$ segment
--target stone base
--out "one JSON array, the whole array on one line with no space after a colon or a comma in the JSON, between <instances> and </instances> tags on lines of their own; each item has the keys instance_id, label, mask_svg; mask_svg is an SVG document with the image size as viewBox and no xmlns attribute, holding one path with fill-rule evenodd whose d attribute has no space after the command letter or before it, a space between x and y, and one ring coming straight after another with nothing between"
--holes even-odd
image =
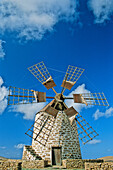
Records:
<instances>
[{"instance_id":1,"label":"stone base","mask_svg":"<svg viewBox=\"0 0 113 170\"><path fill-rule=\"evenodd\" d=\"M36 160L32 161L24 160L22 162L22 168L31 169L37 169L46 167L48 164L48 162L43 160Z\"/></svg>"},{"instance_id":2,"label":"stone base","mask_svg":"<svg viewBox=\"0 0 113 170\"><path fill-rule=\"evenodd\" d=\"M21 170L21 168L22 160L16 160L10 159L6 159L4 160L0 160L0 170L6 170L10 169L17 170Z\"/></svg>"},{"instance_id":3,"label":"stone base","mask_svg":"<svg viewBox=\"0 0 113 170\"><path fill-rule=\"evenodd\" d=\"M67 160L62 160L62 164L66 169L70 169L74 168L83 169L85 168L85 164L86 162L91 163L102 163L103 161L104 160L90 159L65 159Z\"/></svg>"},{"instance_id":4,"label":"stone base","mask_svg":"<svg viewBox=\"0 0 113 170\"><path fill-rule=\"evenodd\" d=\"M0 170L22 170L22 168L29 169L37 169L46 167L48 163L47 161L41 160L30 161L24 160L19 160L8 159L4 160L0 160Z\"/></svg>"},{"instance_id":5,"label":"stone base","mask_svg":"<svg viewBox=\"0 0 113 170\"><path fill-rule=\"evenodd\" d=\"M93 170L97 169L100 170L98 169L103 170L113 170L113 162L108 162L98 163L94 163L86 162L85 165L85 170L91 170L95 169Z\"/></svg>"},{"instance_id":6,"label":"stone base","mask_svg":"<svg viewBox=\"0 0 113 170\"><path fill-rule=\"evenodd\" d=\"M113 162L104 162L103 160L95 159L83 159L85 160L79 159L64 159L66 160L62 160L62 167L61 165L60 169L64 168L69 169L84 169L86 170L97 169L95 168L99 169L99 168L104 170L104 169L108 168L106 169L111 170L113 169ZM0 170L7 170L9 169L14 170L31 169L39 169L47 167L48 163L48 161L42 160L17 160L7 159L5 160L0 160Z\"/></svg>"}]
</instances>

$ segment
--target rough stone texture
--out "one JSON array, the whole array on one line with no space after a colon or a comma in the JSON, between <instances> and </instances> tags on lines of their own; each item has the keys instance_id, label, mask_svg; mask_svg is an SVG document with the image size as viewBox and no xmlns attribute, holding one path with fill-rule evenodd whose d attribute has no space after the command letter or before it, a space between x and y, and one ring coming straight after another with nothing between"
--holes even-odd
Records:
<instances>
[{"instance_id":1,"label":"rough stone texture","mask_svg":"<svg viewBox=\"0 0 113 170\"><path fill-rule=\"evenodd\" d=\"M8 159L4 160L0 160L0 170L10 170L8 169L15 170L21 170L21 168L22 160L17 160Z\"/></svg>"},{"instance_id":2,"label":"rough stone texture","mask_svg":"<svg viewBox=\"0 0 113 170\"><path fill-rule=\"evenodd\" d=\"M23 151L23 160L41 160L41 157L38 156L35 151L32 147L33 146L25 145Z\"/></svg>"},{"instance_id":3,"label":"rough stone texture","mask_svg":"<svg viewBox=\"0 0 113 170\"><path fill-rule=\"evenodd\" d=\"M98 163L94 163L86 162L85 165L85 170L113 170L113 162L108 162Z\"/></svg>"},{"instance_id":4,"label":"rough stone texture","mask_svg":"<svg viewBox=\"0 0 113 170\"><path fill-rule=\"evenodd\" d=\"M32 161L23 160L22 163L22 168L24 168L29 169L27 168L31 169L35 169L44 168L46 165L47 167L47 161L42 160L38 160Z\"/></svg>"},{"instance_id":5,"label":"rough stone texture","mask_svg":"<svg viewBox=\"0 0 113 170\"><path fill-rule=\"evenodd\" d=\"M29 152L26 148L26 146L25 144L23 151L23 158L21 159L26 160L35 160L35 158L32 154L31 156L30 150Z\"/></svg>"},{"instance_id":6,"label":"rough stone texture","mask_svg":"<svg viewBox=\"0 0 113 170\"><path fill-rule=\"evenodd\" d=\"M73 168L81 169L79 168L83 169L85 168L87 170L113 170L113 162L103 162L103 160L85 159L87 160L77 159L65 159L67 160L62 160L62 164L63 166L61 167L68 169L75 169ZM32 160L34 161L28 160L16 160L8 159L6 160L0 160L0 170L22 170L22 168L29 169L38 169L45 168L48 164L48 162L43 160Z\"/></svg>"},{"instance_id":7,"label":"rough stone texture","mask_svg":"<svg viewBox=\"0 0 113 170\"><path fill-rule=\"evenodd\" d=\"M28 168L32 169L36 169L43 168L47 166L47 161L41 160L30 161L24 160L15 160L10 159L6 160L0 160L0 170L21 170L23 168L29 169Z\"/></svg>"},{"instance_id":8,"label":"rough stone texture","mask_svg":"<svg viewBox=\"0 0 113 170\"><path fill-rule=\"evenodd\" d=\"M81 154L79 142L77 130L76 121L72 123L69 119L67 115L63 112L59 111L56 117L50 116L51 118L48 123L52 126L53 121L54 123L53 128L49 127L51 128L50 133L46 128L46 124L44 130L45 134L42 134L42 131L38 137L38 141L34 140L34 139L39 132L35 127L34 129L32 144L32 148L35 150L36 154L40 156L43 160L48 160L50 164L51 162L51 153L52 147L61 147L62 149L62 160L65 159L81 159ZM25 159L35 160L34 159L30 153L26 152L25 148L24 150L23 157ZM41 112L37 114L35 118L35 122L38 119L41 114L48 115L44 112ZM45 145L43 145L43 139L43 138L48 139L47 140ZM50 137L46 138L46 134ZM38 120L39 122L40 124L40 120ZM40 136L43 135L42 137ZM73 123L73 127L72 125Z\"/></svg>"},{"instance_id":9,"label":"rough stone texture","mask_svg":"<svg viewBox=\"0 0 113 170\"><path fill-rule=\"evenodd\" d=\"M103 160L91 159L65 159L67 160L62 160L62 165L67 169L80 168L78 169L82 168L81 169L85 168L85 164L86 162L91 163L96 163L94 162L99 163L103 163Z\"/></svg>"}]
</instances>

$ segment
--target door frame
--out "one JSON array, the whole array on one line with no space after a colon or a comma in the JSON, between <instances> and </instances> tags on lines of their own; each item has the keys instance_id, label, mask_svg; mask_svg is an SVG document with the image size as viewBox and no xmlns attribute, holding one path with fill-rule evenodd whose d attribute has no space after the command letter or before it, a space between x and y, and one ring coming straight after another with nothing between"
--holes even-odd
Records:
<instances>
[{"instance_id":1,"label":"door frame","mask_svg":"<svg viewBox=\"0 0 113 170\"><path fill-rule=\"evenodd\" d=\"M53 159L52 153L53 155L53 148L59 148L60 150L60 154L61 156L60 161L60 165L62 165L62 147L60 146L51 146L51 165L53 165L53 161L52 157Z\"/></svg>"}]
</instances>

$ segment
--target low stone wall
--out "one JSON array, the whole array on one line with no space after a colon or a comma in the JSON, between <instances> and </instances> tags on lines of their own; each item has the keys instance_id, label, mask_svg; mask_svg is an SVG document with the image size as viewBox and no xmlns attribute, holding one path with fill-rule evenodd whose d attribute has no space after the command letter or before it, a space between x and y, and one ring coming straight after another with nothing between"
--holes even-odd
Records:
<instances>
[{"instance_id":1,"label":"low stone wall","mask_svg":"<svg viewBox=\"0 0 113 170\"><path fill-rule=\"evenodd\" d=\"M86 162L90 163L88 162L95 163L102 163L103 161L104 160L90 159L65 159L67 160L62 160L62 164L64 168L65 167L67 169L80 168L78 169L82 168L81 169L85 168L85 162Z\"/></svg>"},{"instance_id":2,"label":"low stone wall","mask_svg":"<svg viewBox=\"0 0 113 170\"><path fill-rule=\"evenodd\" d=\"M21 168L22 160L17 160L7 159L5 160L0 160L0 170L21 170Z\"/></svg>"},{"instance_id":3,"label":"low stone wall","mask_svg":"<svg viewBox=\"0 0 113 170\"><path fill-rule=\"evenodd\" d=\"M103 160L91 159L65 159L67 160L62 160L62 166L67 169L75 169L73 168L79 169L92 170L96 169L109 170L113 170L113 162L103 162ZM19 160L7 159L5 160L0 160L0 170L14 170L31 169L39 169L44 168L48 165L48 161L42 160Z\"/></svg>"},{"instance_id":4,"label":"low stone wall","mask_svg":"<svg viewBox=\"0 0 113 170\"><path fill-rule=\"evenodd\" d=\"M22 168L31 169L35 169L42 168L46 167L48 162L43 160L39 160L31 161L23 160L22 163Z\"/></svg>"},{"instance_id":5,"label":"low stone wall","mask_svg":"<svg viewBox=\"0 0 113 170\"><path fill-rule=\"evenodd\" d=\"M113 170L113 162L109 162L97 163L92 163L86 162L85 165L85 170Z\"/></svg>"},{"instance_id":6,"label":"low stone wall","mask_svg":"<svg viewBox=\"0 0 113 170\"><path fill-rule=\"evenodd\" d=\"M36 160L32 161L24 160L17 160L8 159L4 160L0 160L0 170L21 170L22 168L29 169L37 169L46 167L48 162L43 160Z\"/></svg>"}]
</instances>

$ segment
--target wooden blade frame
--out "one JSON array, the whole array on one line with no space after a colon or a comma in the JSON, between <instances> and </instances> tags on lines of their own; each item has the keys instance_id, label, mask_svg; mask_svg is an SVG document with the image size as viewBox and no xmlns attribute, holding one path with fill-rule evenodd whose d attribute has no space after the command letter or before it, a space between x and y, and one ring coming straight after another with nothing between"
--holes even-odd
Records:
<instances>
[{"instance_id":1,"label":"wooden blade frame","mask_svg":"<svg viewBox=\"0 0 113 170\"><path fill-rule=\"evenodd\" d=\"M58 112L58 110L53 107L50 106L54 103L55 99L53 100L49 103L43 108L39 111L41 112L45 112L52 116L56 117L56 116Z\"/></svg>"},{"instance_id":2,"label":"wooden blade frame","mask_svg":"<svg viewBox=\"0 0 113 170\"><path fill-rule=\"evenodd\" d=\"M45 114L42 113L34 123L27 131L25 134L32 138L44 146L45 146L48 139L51 131L53 127L55 120L55 118L51 116L49 116Z\"/></svg>"},{"instance_id":3,"label":"wooden blade frame","mask_svg":"<svg viewBox=\"0 0 113 170\"><path fill-rule=\"evenodd\" d=\"M28 68L28 69L41 83L48 89L52 88L54 91L56 94L56 92L53 88L55 85L56 87L56 85L53 80L44 63L42 62L39 63L34 65Z\"/></svg>"},{"instance_id":4,"label":"wooden blade frame","mask_svg":"<svg viewBox=\"0 0 113 170\"><path fill-rule=\"evenodd\" d=\"M76 117L75 116L76 123L77 121L77 126L78 134L80 138L83 143L84 144L85 144L90 141L93 140L97 135L98 137L98 134L86 121L82 116L78 113Z\"/></svg>"},{"instance_id":5,"label":"wooden blade frame","mask_svg":"<svg viewBox=\"0 0 113 170\"><path fill-rule=\"evenodd\" d=\"M46 102L46 94L47 93L43 92L34 91L35 100L38 102L36 103L41 102Z\"/></svg>"},{"instance_id":6,"label":"wooden blade frame","mask_svg":"<svg viewBox=\"0 0 113 170\"><path fill-rule=\"evenodd\" d=\"M109 106L108 102L103 92L101 93L89 93L77 94L73 94L74 99L74 103L82 103L88 105L98 105L105 106Z\"/></svg>"},{"instance_id":7,"label":"wooden blade frame","mask_svg":"<svg viewBox=\"0 0 113 170\"><path fill-rule=\"evenodd\" d=\"M69 118L79 113L72 107L71 107L69 108L68 109L64 111Z\"/></svg>"},{"instance_id":8,"label":"wooden blade frame","mask_svg":"<svg viewBox=\"0 0 113 170\"><path fill-rule=\"evenodd\" d=\"M42 92L35 91L27 89L19 88L15 87L11 87L10 85L9 90L8 101L8 105L15 105L24 104L28 104L40 102L45 102L46 100L46 93ZM34 96L34 91L36 94L36 92L38 93L37 96L38 97Z\"/></svg>"},{"instance_id":9,"label":"wooden blade frame","mask_svg":"<svg viewBox=\"0 0 113 170\"><path fill-rule=\"evenodd\" d=\"M84 71L84 69L73 66L71 66L69 65L66 73L63 81L61 86L69 90L70 90L80 77ZM67 76L67 80L66 77L66 75ZM66 82L65 80L66 79Z\"/></svg>"},{"instance_id":10,"label":"wooden blade frame","mask_svg":"<svg viewBox=\"0 0 113 170\"><path fill-rule=\"evenodd\" d=\"M82 103L88 105L86 101L83 97L82 94L74 94L73 93L74 103Z\"/></svg>"}]
</instances>

